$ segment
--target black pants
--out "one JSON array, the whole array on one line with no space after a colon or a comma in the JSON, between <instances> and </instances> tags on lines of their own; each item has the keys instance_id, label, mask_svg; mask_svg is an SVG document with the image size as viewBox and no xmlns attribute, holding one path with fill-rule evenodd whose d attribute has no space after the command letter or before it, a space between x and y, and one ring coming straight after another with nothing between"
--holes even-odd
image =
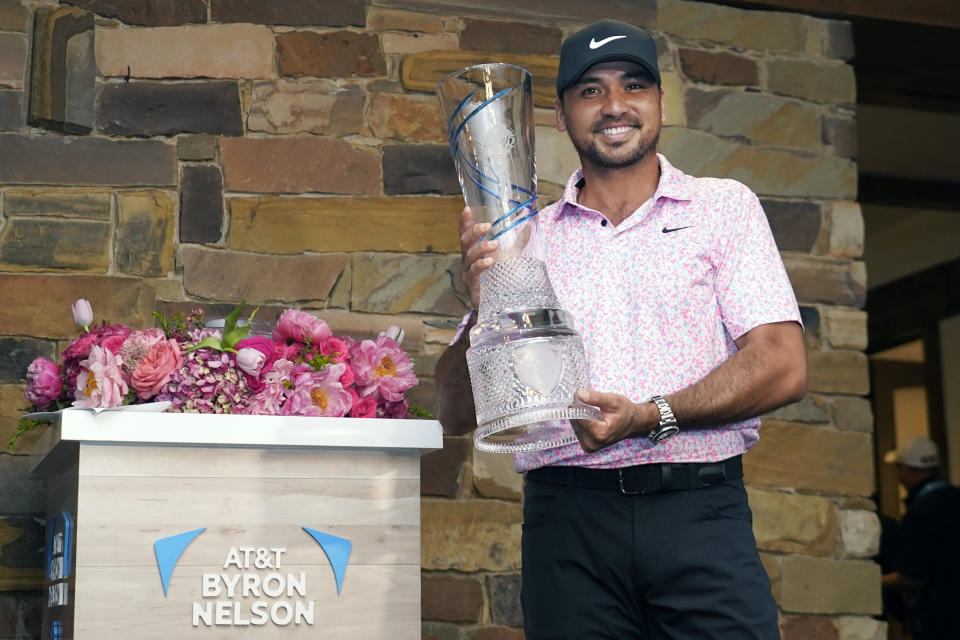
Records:
<instances>
[{"instance_id":1,"label":"black pants","mask_svg":"<svg viewBox=\"0 0 960 640\"><path fill-rule=\"evenodd\" d=\"M752 518L742 481L737 477L700 489L664 491L645 495L623 495L615 489L590 489L533 481L528 477L525 492L522 550L523 576L522 599L526 640L581 639L665 639L778 640L777 609L772 597L769 580L760 562L752 529Z\"/></svg>"}]
</instances>

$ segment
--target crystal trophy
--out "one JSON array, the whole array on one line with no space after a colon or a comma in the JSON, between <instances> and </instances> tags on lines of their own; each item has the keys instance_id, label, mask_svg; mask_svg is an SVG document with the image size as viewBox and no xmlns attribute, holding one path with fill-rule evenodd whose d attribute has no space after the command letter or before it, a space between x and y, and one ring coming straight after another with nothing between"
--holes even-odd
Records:
<instances>
[{"instance_id":1,"label":"crystal trophy","mask_svg":"<svg viewBox=\"0 0 960 640\"><path fill-rule=\"evenodd\" d=\"M466 203L472 210L476 222L489 222L492 228L487 238L499 241L494 264L481 274L478 320L469 335L471 345L466 355L479 425L473 436L478 449L503 453L547 449L576 442L576 436L566 420L577 419L601 420L600 410L575 400L576 391L589 385L583 341L574 327L571 315L561 308L538 249L536 178L531 73L524 68L507 64L493 63L473 66L452 73L439 82L436 89L444 114L451 151Z\"/></svg>"}]
</instances>

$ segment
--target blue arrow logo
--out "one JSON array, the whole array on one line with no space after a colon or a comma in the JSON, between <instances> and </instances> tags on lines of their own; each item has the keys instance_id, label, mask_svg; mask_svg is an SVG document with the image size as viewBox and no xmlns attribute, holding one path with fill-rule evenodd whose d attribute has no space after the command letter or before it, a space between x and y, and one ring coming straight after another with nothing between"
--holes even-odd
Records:
<instances>
[{"instance_id":1,"label":"blue arrow logo","mask_svg":"<svg viewBox=\"0 0 960 640\"><path fill-rule=\"evenodd\" d=\"M161 578L164 594L167 595L168 587L173 570L175 566L185 549L200 533L205 532L205 527L195 530L160 539L154 543L155 554Z\"/></svg>"},{"instance_id":2,"label":"blue arrow logo","mask_svg":"<svg viewBox=\"0 0 960 640\"><path fill-rule=\"evenodd\" d=\"M337 585L337 592L340 594L345 571L352 546L352 543L347 539L335 536L305 527L302 527L321 547L328 558L334 572Z\"/></svg>"}]
</instances>

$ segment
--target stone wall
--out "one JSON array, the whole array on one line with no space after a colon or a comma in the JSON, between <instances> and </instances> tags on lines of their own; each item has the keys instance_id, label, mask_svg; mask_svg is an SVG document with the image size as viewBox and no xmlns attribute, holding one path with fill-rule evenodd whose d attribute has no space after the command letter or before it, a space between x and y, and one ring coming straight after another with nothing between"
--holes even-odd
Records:
<instances>
[{"instance_id":1,"label":"stone wall","mask_svg":"<svg viewBox=\"0 0 960 640\"><path fill-rule=\"evenodd\" d=\"M782 614L783 638L880 639L879 568L868 560L877 548L878 525L873 506L872 418L867 400L865 285L862 219L856 198L852 48L849 24L794 14L740 10L712 4L662 0L117 0L0 0L0 440L7 441L23 405L24 370L33 356L56 354L74 333L68 305L80 295L91 300L98 317L147 327L155 309L170 313L201 306L218 315L244 297L270 315L289 305L318 312L338 331L367 336L397 322L405 328L423 380L412 400L424 409L433 407L432 369L466 304L458 273L457 215L462 204L432 87L444 73L472 63L497 59L525 65L539 77L536 117L540 187L545 200L555 198L577 161L565 135L552 130L552 79L563 35L603 16L651 27L659 44L669 121L660 146L678 167L696 174L739 178L760 194L803 309L810 360L810 394L803 402L771 414L746 465L757 536ZM518 597L521 478L510 470L508 457L475 453L469 438L446 438L445 449L423 459L423 637L472 640L522 637ZM28 476L30 437L0 458L0 639L36 637L40 602L41 486Z\"/></svg>"}]
</instances>

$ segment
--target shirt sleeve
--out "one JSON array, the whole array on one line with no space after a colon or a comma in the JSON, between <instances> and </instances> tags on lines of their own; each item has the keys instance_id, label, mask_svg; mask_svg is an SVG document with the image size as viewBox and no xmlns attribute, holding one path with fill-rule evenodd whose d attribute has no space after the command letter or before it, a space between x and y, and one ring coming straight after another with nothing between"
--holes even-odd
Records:
<instances>
[{"instance_id":1,"label":"shirt sleeve","mask_svg":"<svg viewBox=\"0 0 960 640\"><path fill-rule=\"evenodd\" d=\"M737 211L728 211L724 217L725 241L717 268L717 291L724 325L731 337L735 340L758 325L793 320L802 325L795 295L773 237L768 221L757 197L748 189L740 184L742 191Z\"/></svg>"},{"instance_id":2,"label":"shirt sleeve","mask_svg":"<svg viewBox=\"0 0 960 640\"><path fill-rule=\"evenodd\" d=\"M453 338L450 342L448 346L452 346L454 344L459 340L468 324L473 311L471 310L465 314L460 322L457 327L457 329Z\"/></svg>"}]
</instances>

